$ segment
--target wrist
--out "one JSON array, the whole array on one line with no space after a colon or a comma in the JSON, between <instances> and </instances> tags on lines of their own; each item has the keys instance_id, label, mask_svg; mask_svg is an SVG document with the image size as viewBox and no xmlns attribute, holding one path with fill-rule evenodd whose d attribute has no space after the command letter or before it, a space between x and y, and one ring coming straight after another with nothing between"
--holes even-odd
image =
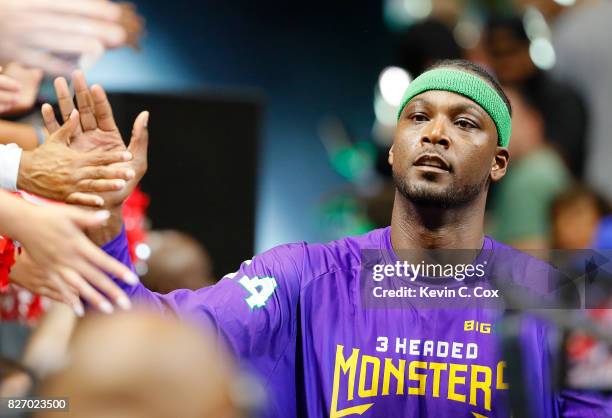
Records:
<instances>
[{"instance_id":1,"label":"wrist","mask_svg":"<svg viewBox=\"0 0 612 418\"><path fill-rule=\"evenodd\" d=\"M123 226L122 205L120 205L106 209L110 211L110 216L105 225L101 227L87 229L87 235L96 245L101 246L107 243L116 237L120 233Z\"/></svg>"},{"instance_id":2,"label":"wrist","mask_svg":"<svg viewBox=\"0 0 612 418\"><path fill-rule=\"evenodd\" d=\"M32 151L26 151L22 151L22 152L18 170L17 174L17 178L16 185L18 190L30 191L32 183L30 178L29 173L31 173L32 163Z\"/></svg>"}]
</instances>

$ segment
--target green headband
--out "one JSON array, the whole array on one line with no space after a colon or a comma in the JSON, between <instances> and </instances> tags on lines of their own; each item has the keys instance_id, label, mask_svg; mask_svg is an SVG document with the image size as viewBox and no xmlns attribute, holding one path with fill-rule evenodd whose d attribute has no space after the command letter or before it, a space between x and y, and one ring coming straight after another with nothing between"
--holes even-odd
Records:
<instances>
[{"instance_id":1,"label":"green headband","mask_svg":"<svg viewBox=\"0 0 612 418\"><path fill-rule=\"evenodd\" d=\"M425 72L410 83L403 96L398 113L398 121L406 104L414 97L426 91L435 90L448 91L460 94L472 100L483 108L492 119L496 126L498 135L498 144L504 147L508 146L511 134L511 118L506 104L494 88L481 78L465 71L448 68L438 68Z\"/></svg>"}]
</instances>

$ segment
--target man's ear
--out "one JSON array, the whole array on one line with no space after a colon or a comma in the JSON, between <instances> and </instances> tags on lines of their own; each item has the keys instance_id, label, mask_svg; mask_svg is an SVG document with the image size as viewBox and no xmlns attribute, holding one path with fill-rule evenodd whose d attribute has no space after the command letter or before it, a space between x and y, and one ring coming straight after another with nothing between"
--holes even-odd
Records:
<instances>
[{"instance_id":1,"label":"man's ear","mask_svg":"<svg viewBox=\"0 0 612 418\"><path fill-rule=\"evenodd\" d=\"M393 165L393 145L392 145L389 151L388 156L388 161L391 166Z\"/></svg>"},{"instance_id":2,"label":"man's ear","mask_svg":"<svg viewBox=\"0 0 612 418\"><path fill-rule=\"evenodd\" d=\"M508 167L510 156L509 152L507 147L499 147L499 145L496 149L495 155L493 159L491 170L490 177L493 182L496 182L502 179L506 173Z\"/></svg>"}]
</instances>

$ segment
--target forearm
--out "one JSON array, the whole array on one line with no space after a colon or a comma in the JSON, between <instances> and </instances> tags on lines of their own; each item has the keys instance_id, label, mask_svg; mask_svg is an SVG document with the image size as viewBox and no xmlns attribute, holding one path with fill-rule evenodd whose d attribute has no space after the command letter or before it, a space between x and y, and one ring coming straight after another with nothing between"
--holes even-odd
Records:
<instances>
[{"instance_id":1,"label":"forearm","mask_svg":"<svg viewBox=\"0 0 612 418\"><path fill-rule=\"evenodd\" d=\"M39 376L43 376L50 372L53 372L55 367L65 359L69 341L76 323L77 318L72 309L67 305L58 303L54 303L51 308L45 315L37 328L30 337L26 347L23 359L24 364L36 372Z\"/></svg>"},{"instance_id":2,"label":"forearm","mask_svg":"<svg viewBox=\"0 0 612 418\"><path fill-rule=\"evenodd\" d=\"M6 121L0 120L0 144L4 144L15 143L25 150L33 149L38 146L38 137L36 129L30 125Z\"/></svg>"}]
</instances>

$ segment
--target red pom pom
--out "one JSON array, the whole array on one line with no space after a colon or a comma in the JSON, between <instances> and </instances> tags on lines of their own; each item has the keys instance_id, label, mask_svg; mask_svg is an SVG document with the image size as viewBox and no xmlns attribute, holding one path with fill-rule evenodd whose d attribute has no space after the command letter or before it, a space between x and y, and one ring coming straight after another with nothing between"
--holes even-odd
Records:
<instances>
[{"instance_id":1,"label":"red pom pom","mask_svg":"<svg viewBox=\"0 0 612 418\"><path fill-rule=\"evenodd\" d=\"M138 244L145 242L147 237L145 228L146 212L150 202L149 196L143 192L138 186L132 193L126 201L123 207L123 214L130 255L132 262L136 262L137 258L135 250Z\"/></svg>"}]
</instances>

